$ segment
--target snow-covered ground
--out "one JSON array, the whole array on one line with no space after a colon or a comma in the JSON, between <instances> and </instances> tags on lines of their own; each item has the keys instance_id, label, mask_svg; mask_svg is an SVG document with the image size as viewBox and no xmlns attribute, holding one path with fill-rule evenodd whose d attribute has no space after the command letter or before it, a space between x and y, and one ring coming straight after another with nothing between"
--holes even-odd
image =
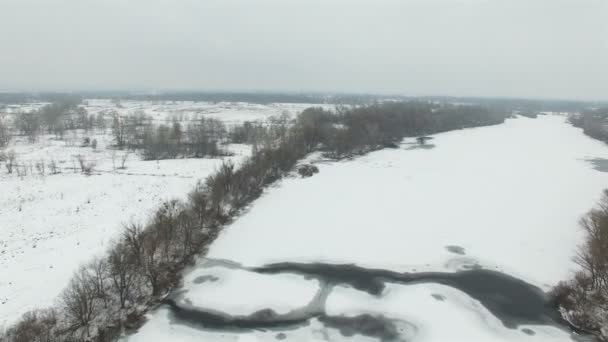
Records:
<instances>
[{"instance_id":1,"label":"snow-covered ground","mask_svg":"<svg viewBox=\"0 0 608 342\"><path fill-rule=\"evenodd\" d=\"M142 161L138 154L111 149L112 139L109 129L104 132L98 130L88 131L68 131L62 141L50 135L41 135L36 143L29 143L25 137L15 137L6 150L13 150L17 156L17 163L27 169L27 175L19 176L16 171L9 175L2 162L0 166L0 327L13 321L26 311L52 305L79 266L104 252L112 241L122 230L123 224L134 222L143 223L163 201L175 198L184 198L197 182L213 172L224 159L183 159L156 161ZM228 124L258 120L280 114L285 110L292 115L311 105L276 104L266 105L221 103L217 104L180 102L170 103L135 102L123 101L120 108L108 100L89 100L87 107L89 114L117 109L124 115L140 109L158 119L177 118L184 121L205 115L212 115ZM13 116L39 108L44 104L10 105L3 110L5 116ZM250 146L230 145L226 148L235 154L230 159L237 163L250 153ZM90 177L80 173L77 155L96 165ZM85 135L98 141L97 149L81 146ZM50 162L55 161L61 173L51 175ZM121 168L122 158L127 152L125 168ZM44 171L37 170L36 164L44 164Z\"/></svg>"},{"instance_id":2,"label":"snow-covered ground","mask_svg":"<svg viewBox=\"0 0 608 342\"><path fill-rule=\"evenodd\" d=\"M589 160L596 158L608 159L608 148L567 124L564 116L542 116L535 119L524 118L510 119L503 125L457 131L436 135L432 146L418 148L407 139L398 149L386 149L350 161L317 163L321 172L310 178L289 178L269 189L247 212L224 231L212 246L206 259L186 275L177 300L191 307L236 315L269 308L277 312L300 305L302 298L313 302L314 293L306 295L306 287L315 283L306 277L292 278L297 284L283 285L285 278L263 278L264 284L277 296L258 301L260 279L253 281L243 275L243 270L279 262L354 263L358 265L401 272L449 272L476 267L503 272L521 279L545 291L576 269L571 259L583 235L577 224L580 216L593 206L608 181L608 174L595 169ZM514 329L505 327L480 301L453 287L433 283L401 284L388 284L379 297L342 284L332 288L324 304L325 314L350 318L362 315L389 317L396 322L387 330L370 328L367 332L340 331L316 319L287 329L220 330L206 329L181 320L166 305L149 315L149 322L128 338L128 342L193 341L273 341L278 338L293 341L355 340L360 341L528 341L570 341L569 333L551 325L521 325ZM396 335L373 336L378 332L392 329Z\"/></svg>"}]
</instances>

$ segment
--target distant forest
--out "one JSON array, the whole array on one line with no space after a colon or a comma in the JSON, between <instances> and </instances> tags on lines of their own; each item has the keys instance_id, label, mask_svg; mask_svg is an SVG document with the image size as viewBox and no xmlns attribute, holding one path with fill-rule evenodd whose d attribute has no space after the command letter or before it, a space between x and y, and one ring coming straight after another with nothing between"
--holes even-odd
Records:
<instances>
[{"instance_id":1,"label":"distant forest","mask_svg":"<svg viewBox=\"0 0 608 342\"><path fill-rule=\"evenodd\" d=\"M9 104L31 102L53 102L78 101L86 98L93 99L105 99L155 101L193 101L216 102L244 102L264 104L273 103L337 104L358 105L389 101L401 101L414 100L447 103L463 103L480 105L503 111L537 112L542 111L569 112L575 112L598 107L608 107L608 103L562 100L546 100L503 98L457 97L438 96L416 97L397 95L362 94L336 93L298 93L276 92L175 92L143 93L111 91L103 92L77 92L71 93L49 92L0 92L0 104Z\"/></svg>"}]
</instances>

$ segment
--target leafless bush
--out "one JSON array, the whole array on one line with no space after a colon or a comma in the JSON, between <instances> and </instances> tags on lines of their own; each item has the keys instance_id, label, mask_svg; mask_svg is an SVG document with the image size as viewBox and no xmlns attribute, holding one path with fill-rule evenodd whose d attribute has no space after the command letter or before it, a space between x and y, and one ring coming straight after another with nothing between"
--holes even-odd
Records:
<instances>
[{"instance_id":1,"label":"leafless bush","mask_svg":"<svg viewBox=\"0 0 608 342\"><path fill-rule=\"evenodd\" d=\"M78 161L80 168L81 172L87 175L91 175L94 170L96 163L94 160L88 160L88 161L81 155L77 155L76 157Z\"/></svg>"},{"instance_id":2,"label":"leafless bush","mask_svg":"<svg viewBox=\"0 0 608 342\"><path fill-rule=\"evenodd\" d=\"M60 173L60 169L55 160L53 159L52 158L48 164L49 169L51 173L52 174L56 174Z\"/></svg>"},{"instance_id":3,"label":"leafless bush","mask_svg":"<svg viewBox=\"0 0 608 342\"><path fill-rule=\"evenodd\" d=\"M45 173L45 164L44 160L39 160L41 161L36 162L35 166L37 171L40 175L44 175Z\"/></svg>"},{"instance_id":4,"label":"leafless bush","mask_svg":"<svg viewBox=\"0 0 608 342\"><path fill-rule=\"evenodd\" d=\"M16 164L14 169L17 173L17 176L21 178L27 176L28 168L28 167L25 163L21 165Z\"/></svg>"}]
</instances>

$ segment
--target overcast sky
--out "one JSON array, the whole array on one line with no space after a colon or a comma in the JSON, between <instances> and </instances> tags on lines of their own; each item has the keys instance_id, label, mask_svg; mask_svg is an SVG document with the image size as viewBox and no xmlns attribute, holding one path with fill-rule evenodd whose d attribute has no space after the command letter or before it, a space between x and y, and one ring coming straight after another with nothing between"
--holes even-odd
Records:
<instances>
[{"instance_id":1,"label":"overcast sky","mask_svg":"<svg viewBox=\"0 0 608 342\"><path fill-rule=\"evenodd\" d=\"M608 0L221 0L0 0L0 90L82 90L86 89L161 90L268 90L394 93L409 95L455 95L585 99L608 99Z\"/></svg>"}]
</instances>

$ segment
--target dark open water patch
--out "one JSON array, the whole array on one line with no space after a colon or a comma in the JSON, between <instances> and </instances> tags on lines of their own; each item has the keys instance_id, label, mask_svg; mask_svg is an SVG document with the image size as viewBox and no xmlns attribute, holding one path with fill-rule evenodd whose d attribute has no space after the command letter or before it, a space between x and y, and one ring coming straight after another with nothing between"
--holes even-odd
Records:
<instances>
[{"instance_id":1,"label":"dark open water patch","mask_svg":"<svg viewBox=\"0 0 608 342\"><path fill-rule=\"evenodd\" d=\"M315 263L310 264L296 263L277 263L254 269L254 271L267 274L292 273L319 279L321 281L336 285L340 284L347 285L375 296L381 296L387 282L401 284L436 283L456 288L477 300L504 324L507 328L516 328L520 325L536 324L547 325L566 325L560 314L552 305L548 297L541 289L524 281L500 272L482 269L475 269L456 272L436 272L402 273L381 269L365 268L349 264L344 265Z\"/></svg>"},{"instance_id":2,"label":"dark open water patch","mask_svg":"<svg viewBox=\"0 0 608 342\"><path fill-rule=\"evenodd\" d=\"M565 321L541 289L522 280L500 272L482 269L474 269L455 272L439 272L401 273L383 269L366 268L350 264L296 263L284 262L253 268L240 268L262 274L297 274L309 279L318 279L320 286L318 292L307 305L284 314L279 314L270 309L264 309L249 315L234 315L206 308L192 307L187 300L182 300L183 291L174 291L164 302L172 311L172 324L187 324L209 329L239 332L257 330L274 330L278 332L308 326L313 318L328 328L336 329L345 336L351 336L355 334L376 338L380 341L404 341L418 329L411 323L382 316L365 315L353 316L328 316L325 311L325 304L328 296L336 285L346 285L374 296L382 296L387 283L407 284L433 283L453 287L476 299L508 328L515 329L522 325L549 325L572 331L577 331ZM529 329L524 327L523 332L527 334Z\"/></svg>"},{"instance_id":3,"label":"dark open water patch","mask_svg":"<svg viewBox=\"0 0 608 342\"><path fill-rule=\"evenodd\" d=\"M310 319L320 314L290 315L280 315L270 309L264 309L256 312L250 315L232 315L216 310L180 305L170 298L162 302L171 309L171 315L170 319L172 324L185 324L208 329L238 332L256 330L261 330L277 328L287 329L291 328L295 329L309 324Z\"/></svg>"}]
</instances>

